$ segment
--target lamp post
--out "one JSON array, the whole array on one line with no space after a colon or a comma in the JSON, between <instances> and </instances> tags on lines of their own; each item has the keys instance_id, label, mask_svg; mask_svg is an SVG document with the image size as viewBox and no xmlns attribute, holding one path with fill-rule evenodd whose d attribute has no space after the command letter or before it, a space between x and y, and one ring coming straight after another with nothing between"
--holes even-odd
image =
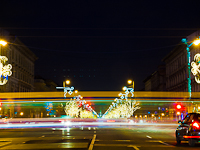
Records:
<instances>
[{"instance_id":1,"label":"lamp post","mask_svg":"<svg viewBox=\"0 0 200 150\"><path fill-rule=\"evenodd\" d=\"M187 55L187 62L188 66L187 64L188 68L188 79L187 77L188 83L188 89L190 99L191 97L191 90L192 92L191 87L191 74L190 76L191 71L190 56L190 49L189 49L194 43L194 45L198 45L200 42L200 36L199 38L192 42L193 43L188 44L188 43L187 39L183 38L182 41L184 43L188 46L186 47Z\"/></svg>"},{"instance_id":2,"label":"lamp post","mask_svg":"<svg viewBox=\"0 0 200 150\"><path fill-rule=\"evenodd\" d=\"M132 87L134 90L134 81L130 80L129 80L126 82L130 85L132 85L131 89Z\"/></svg>"}]
</instances>

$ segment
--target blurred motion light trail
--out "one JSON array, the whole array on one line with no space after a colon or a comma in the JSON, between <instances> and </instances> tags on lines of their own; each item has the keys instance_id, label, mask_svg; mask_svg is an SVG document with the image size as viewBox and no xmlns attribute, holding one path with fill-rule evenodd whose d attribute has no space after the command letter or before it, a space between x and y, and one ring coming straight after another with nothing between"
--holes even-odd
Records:
<instances>
[{"instance_id":1,"label":"blurred motion light trail","mask_svg":"<svg viewBox=\"0 0 200 150\"><path fill-rule=\"evenodd\" d=\"M119 122L71 122L67 121L67 122L56 123L50 122L52 123L46 123L42 122L38 123L37 122L33 123L12 123L0 124L0 129L13 128L55 128L57 127L62 128L78 126L82 127L83 126L87 126L91 127L91 126L95 127L110 126L129 126L135 126L139 125L146 126L177 126L177 124L173 123L141 123L137 123Z\"/></svg>"}]
</instances>

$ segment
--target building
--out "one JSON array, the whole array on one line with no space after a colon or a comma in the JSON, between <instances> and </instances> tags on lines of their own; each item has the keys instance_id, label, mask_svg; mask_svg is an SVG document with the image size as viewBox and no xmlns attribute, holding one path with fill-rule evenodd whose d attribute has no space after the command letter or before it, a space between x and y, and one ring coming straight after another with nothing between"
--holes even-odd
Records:
<instances>
[{"instance_id":1,"label":"building","mask_svg":"<svg viewBox=\"0 0 200 150\"><path fill-rule=\"evenodd\" d=\"M166 72L165 65L162 65L158 66L157 72L156 70L152 75L151 75L146 78L143 82L145 83L145 91L166 91Z\"/></svg>"},{"instance_id":2,"label":"building","mask_svg":"<svg viewBox=\"0 0 200 150\"><path fill-rule=\"evenodd\" d=\"M37 59L36 55L27 47L16 37L11 36L9 32L2 29L0 29L0 39L3 39L9 43L5 46L0 46L0 54L1 56L5 56L9 59L7 63L12 65L12 75L8 77L8 81L5 85L1 85L0 87L0 91L3 92L29 92L34 91L34 64Z\"/></svg>"},{"instance_id":3,"label":"building","mask_svg":"<svg viewBox=\"0 0 200 150\"><path fill-rule=\"evenodd\" d=\"M35 87L34 91L37 92L42 92L53 91L57 91L56 87L58 86L55 82L49 79L45 79L40 76L35 76L34 83L34 87Z\"/></svg>"},{"instance_id":4,"label":"building","mask_svg":"<svg viewBox=\"0 0 200 150\"><path fill-rule=\"evenodd\" d=\"M188 83L187 79L188 75L187 53L186 49L187 45L181 42L168 54L168 55L164 57L162 61L164 61L166 65L166 90L169 91L176 91L187 92L188 90ZM194 56L196 53L200 53L200 46L196 46L193 44L190 48L190 55L191 53L190 61L192 61L194 60ZM191 78L192 92L195 92L200 91L200 85L195 82L194 77L191 72ZM200 31L197 31L192 34L186 37L186 38L189 43L189 44L199 37L200 33Z\"/></svg>"}]
</instances>

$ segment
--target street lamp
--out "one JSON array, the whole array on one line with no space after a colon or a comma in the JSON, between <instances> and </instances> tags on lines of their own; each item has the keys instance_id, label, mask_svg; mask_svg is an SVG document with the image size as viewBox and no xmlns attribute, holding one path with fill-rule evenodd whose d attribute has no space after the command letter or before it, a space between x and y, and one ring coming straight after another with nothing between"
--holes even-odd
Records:
<instances>
[{"instance_id":1,"label":"street lamp","mask_svg":"<svg viewBox=\"0 0 200 150\"><path fill-rule=\"evenodd\" d=\"M200 44L200 37L194 41L190 44L189 45L186 38L181 39L183 40L181 41L187 45L186 49L187 53L187 57L188 69L188 79L187 77L188 83L188 90L190 98L191 96L191 78L190 71L191 73L190 68L191 68L190 59L190 49L189 49L193 44L196 45Z\"/></svg>"},{"instance_id":2,"label":"street lamp","mask_svg":"<svg viewBox=\"0 0 200 150\"><path fill-rule=\"evenodd\" d=\"M3 40L0 40L0 45L4 46L7 45L7 42Z\"/></svg>"},{"instance_id":3,"label":"street lamp","mask_svg":"<svg viewBox=\"0 0 200 150\"><path fill-rule=\"evenodd\" d=\"M128 80L127 82L130 86L132 83L132 87L134 90L134 81L130 80Z\"/></svg>"},{"instance_id":4,"label":"street lamp","mask_svg":"<svg viewBox=\"0 0 200 150\"><path fill-rule=\"evenodd\" d=\"M67 81L63 81L63 87L67 87L65 86L70 84L70 80L65 80Z\"/></svg>"}]
</instances>

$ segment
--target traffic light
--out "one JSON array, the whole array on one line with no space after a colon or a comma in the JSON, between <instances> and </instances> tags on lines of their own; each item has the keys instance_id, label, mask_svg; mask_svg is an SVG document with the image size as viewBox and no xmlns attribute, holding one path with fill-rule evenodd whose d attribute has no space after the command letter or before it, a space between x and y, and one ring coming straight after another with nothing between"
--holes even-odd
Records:
<instances>
[{"instance_id":1,"label":"traffic light","mask_svg":"<svg viewBox=\"0 0 200 150\"><path fill-rule=\"evenodd\" d=\"M177 110L181 110L182 109L182 105L181 104L177 104L176 107Z\"/></svg>"},{"instance_id":2,"label":"traffic light","mask_svg":"<svg viewBox=\"0 0 200 150\"><path fill-rule=\"evenodd\" d=\"M176 104L175 108L177 112L185 113L184 112L186 111L186 107L185 107L181 104Z\"/></svg>"}]
</instances>

